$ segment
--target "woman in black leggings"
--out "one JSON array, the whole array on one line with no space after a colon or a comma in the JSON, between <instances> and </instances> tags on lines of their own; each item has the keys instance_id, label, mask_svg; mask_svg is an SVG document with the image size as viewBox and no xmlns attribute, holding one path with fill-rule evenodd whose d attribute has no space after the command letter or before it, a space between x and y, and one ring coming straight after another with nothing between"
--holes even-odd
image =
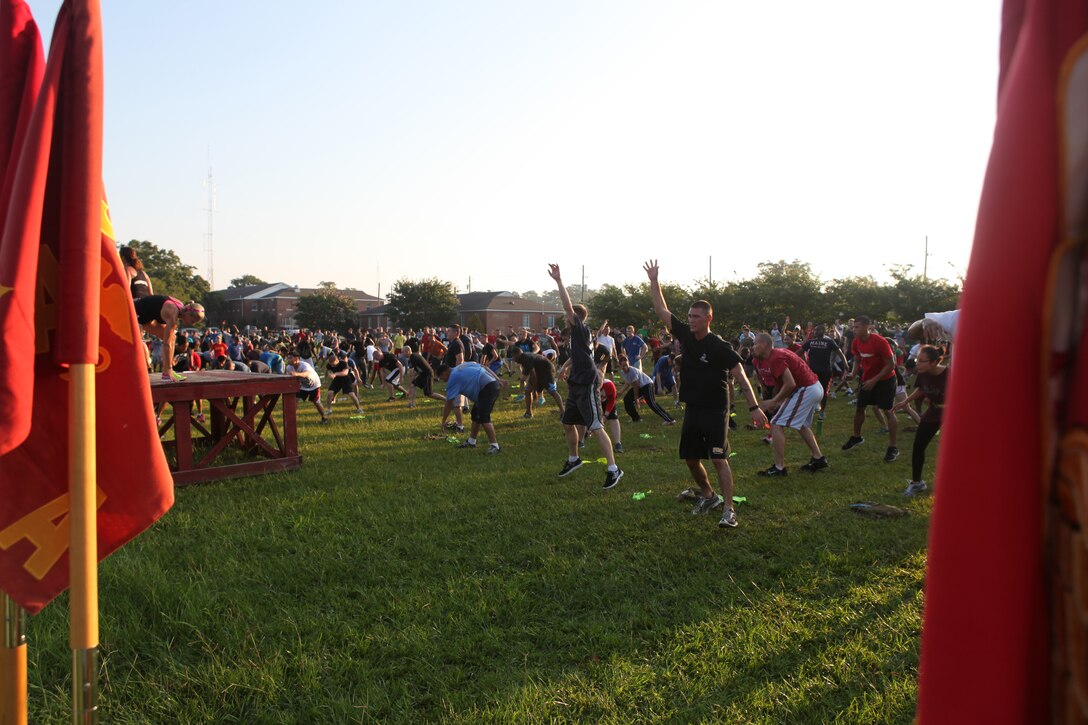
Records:
<instances>
[{"instance_id":1,"label":"woman in black leggings","mask_svg":"<svg viewBox=\"0 0 1088 725\"><path fill-rule=\"evenodd\" d=\"M948 366L942 365L943 353L940 348L930 345L921 347L916 359L916 367L918 374L915 383L915 389L906 399L894 405L893 412L906 407L912 400L923 399L929 401L929 407L921 416L914 442L912 457L912 477L904 492L904 496L914 496L927 490L926 484L922 478L922 471L925 460L925 450L940 428L948 379Z\"/></svg>"}]
</instances>

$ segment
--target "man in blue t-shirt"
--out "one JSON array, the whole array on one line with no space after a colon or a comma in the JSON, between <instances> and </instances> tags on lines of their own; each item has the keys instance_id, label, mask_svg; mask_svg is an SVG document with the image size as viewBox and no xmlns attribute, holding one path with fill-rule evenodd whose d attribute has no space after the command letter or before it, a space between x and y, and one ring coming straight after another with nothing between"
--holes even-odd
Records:
<instances>
[{"instance_id":1,"label":"man in blue t-shirt","mask_svg":"<svg viewBox=\"0 0 1088 725\"><path fill-rule=\"evenodd\" d=\"M637 334L633 325L628 325L625 334L626 335L622 345L628 359L628 364L641 372L642 370L642 358L645 354L647 347L646 342Z\"/></svg>"},{"instance_id":2,"label":"man in blue t-shirt","mask_svg":"<svg viewBox=\"0 0 1088 725\"><path fill-rule=\"evenodd\" d=\"M499 454L500 449L491 417L491 413L503 387L508 385L487 368L472 362L464 362L452 368L445 365L439 365L435 370L436 375L446 383L446 395L441 424L444 428L455 403L461 395L474 402L471 412L471 426L470 437L459 445L460 448L476 448L477 435L481 426L487 435L490 444L487 455Z\"/></svg>"}]
</instances>

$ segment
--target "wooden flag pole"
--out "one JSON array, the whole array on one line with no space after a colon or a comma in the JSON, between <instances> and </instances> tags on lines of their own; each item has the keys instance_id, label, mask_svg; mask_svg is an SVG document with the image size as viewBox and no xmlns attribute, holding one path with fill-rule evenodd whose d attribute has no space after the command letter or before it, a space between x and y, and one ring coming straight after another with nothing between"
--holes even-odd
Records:
<instances>
[{"instance_id":1,"label":"wooden flag pole","mask_svg":"<svg viewBox=\"0 0 1088 725\"><path fill-rule=\"evenodd\" d=\"M72 724L91 725L97 722L97 661L99 640L97 560L96 501L95 368L94 364L71 364L70 369L69 425L70 557L70 646L72 653Z\"/></svg>"},{"instance_id":2,"label":"wooden flag pole","mask_svg":"<svg viewBox=\"0 0 1088 725\"><path fill-rule=\"evenodd\" d=\"M3 621L2 642L0 642L0 725L27 725L27 651L25 631L26 621L26 612L12 599L6 593L0 592L0 604L3 610Z\"/></svg>"}]
</instances>

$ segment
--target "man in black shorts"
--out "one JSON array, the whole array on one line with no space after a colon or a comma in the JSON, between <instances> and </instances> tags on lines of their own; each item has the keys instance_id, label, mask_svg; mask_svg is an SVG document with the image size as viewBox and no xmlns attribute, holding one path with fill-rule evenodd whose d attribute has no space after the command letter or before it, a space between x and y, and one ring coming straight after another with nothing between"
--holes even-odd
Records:
<instances>
[{"instance_id":1,"label":"man in black shorts","mask_svg":"<svg viewBox=\"0 0 1088 725\"><path fill-rule=\"evenodd\" d=\"M446 397L433 391L433 382L435 377L433 369L423 356L418 353L412 353L409 357L406 383L411 383L408 387L408 408L415 408L416 388L422 390L425 396L445 403Z\"/></svg>"},{"instance_id":2,"label":"man in black shorts","mask_svg":"<svg viewBox=\"0 0 1088 725\"><path fill-rule=\"evenodd\" d=\"M802 345L802 351L806 354L809 367L817 376L823 391L823 397L820 405L819 420L823 420L828 398L830 382L832 378L836 354L841 361L843 371L849 367L845 356L837 342L825 334L826 328L821 324L815 327L813 336Z\"/></svg>"},{"instance_id":3,"label":"man in black shorts","mask_svg":"<svg viewBox=\"0 0 1088 725\"><path fill-rule=\"evenodd\" d=\"M347 356L334 348L329 355L326 371L331 379L327 407L331 411L338 394L342 393L348 395L354 403L356 413L362 413L363 411L354 389L355 378L347 361Z\"/></svg>"},{"instance_id":4,"label":"man in black shorts","mask_svg":"<svg viewBox=\"0 0 1088 725\"><path fill-rule=\"evenodd\" d=\"M608 464L603 488L609 489L615 486L623 476L623 471L616 465L612 442L604 427L597 369L593 362L590 330L584 325L589 313L584 305L573 305L562 281L559 265L549 264L549 275L557 284L570 332L569 336L570 372L568 378L569 393L561 418L568 446L568 459L558 476L565 477L584 464L578 453L579 434L576 426L584 426L589 433L593 433Z\"/></svg>"},{"instance_id":5,"label":"man in black shorts","mask_svg":"<svg viewBox=\"0 0 1088 725\"><path fill-rule=\"evenodd\" d=\"M701 493L697 499L692 514L704 514L719 506L725 506L719 527L737 527L737 521L733 506L733 476L728 460L727 426L729 373L739 383L752 415L752 423L762 429L767 425L767 419L760 407L743 368L741 359L732 346L710 331L713 313L710 303L702 300L694 302L689 309L687 323L682 322L668 309L658 281L659 269L656 259L643 265L650 283L651 298L656 313L682 347L680 400L686 404L679 451ZM713 490L702 460L708 458L713 462L722 493L719 497Z\"/></svg>"},{"instance_id":6,"label":"man in black shorts","mask_svg":"<svg viewBox=\"0 0 1088 725\"><path fill-rule=\"evenodd\" d=\"M865 442L861 434L867 406L874 406L886 414L889 439L884 461L890 463L895 461L899 454L897 444L898 421L892 410L894 403L896 384L896 359L887 340L879 334L872 334L871 321L867 316L857 316L853 323L854 338L851 347L853 358L853 367L846 379L860 376L861 382L859 387L852 435L842 447L845 452Z\"/></svg>"},{"instance_id":7,"label":"man in black shorts","mask_svg":"<svg viewBox=\"0 0 1088 725\"><path fill-rule=\"evenodd\" d=\"M532 408L534 401L544 393L548 393L553 398L561 415L563 408L563 401L557 390L554 366L548 358L541 354L523 352L520 347L514 345L512 355L514 362L520 366L525 377L524 397L526 410L523 417L528 418L533 418Z\"/></svg>"}]
</instances>

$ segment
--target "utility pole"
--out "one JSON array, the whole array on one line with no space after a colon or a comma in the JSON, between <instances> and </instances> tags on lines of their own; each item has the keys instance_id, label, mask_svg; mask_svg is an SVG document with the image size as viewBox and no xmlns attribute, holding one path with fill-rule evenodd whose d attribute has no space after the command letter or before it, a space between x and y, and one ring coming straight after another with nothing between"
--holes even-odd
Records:
<instances>
[{"instance_id":1,"label":"utility pole","mask_svg":"<svg viewBox=\"0 0 1088 725\"><path fill-rule=\"evenodd\" d=\"M213 216L215 211L216 195L216 189L213 178L210 144L208 150L208 171L205 186L208 196L206 211L207 215L207 228L204 238L204 244L207 260L207 266L208 282L211 289L215 289L214 278L213 245Z\"/></svg>"},{"instance_id":2,"label":"utility pole","mask_svg":"<svg viewBox=\"0 0 1088 725\"><path fill-rule=\"evenodd\" d=\"M923 284L927 281L928 258L930 255L928 251L928 234L925 237L925 250L924 254L923 275Z\"/></svg>"},{"instance_id":3,"label":"utility pole","mask_svg":"<svg viewBox=\"0 0 1088 725\"><path fill-rule=\"evenodd\" d=\"M580 302L584 304L585 290L585 268L583 264L581 270L581 283Z\"/></svg>"}]
</instances>

